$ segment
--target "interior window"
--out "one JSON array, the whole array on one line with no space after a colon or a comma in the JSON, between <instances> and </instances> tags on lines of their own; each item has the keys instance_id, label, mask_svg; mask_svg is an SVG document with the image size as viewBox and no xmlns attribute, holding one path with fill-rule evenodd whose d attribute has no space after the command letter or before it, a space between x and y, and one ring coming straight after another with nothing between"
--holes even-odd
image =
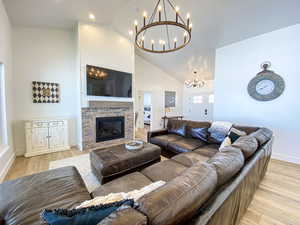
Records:
<instances>
[{"instance_id":1,"label":"interior window","mask_svg":"<svg viewBox=\"0 0 300 225\"><path fill-rule=\"evenodd\" d=\"M199 104L203 103L203 96L193 96L193 103L195 104Z\"/></svg>"}]
</instances>

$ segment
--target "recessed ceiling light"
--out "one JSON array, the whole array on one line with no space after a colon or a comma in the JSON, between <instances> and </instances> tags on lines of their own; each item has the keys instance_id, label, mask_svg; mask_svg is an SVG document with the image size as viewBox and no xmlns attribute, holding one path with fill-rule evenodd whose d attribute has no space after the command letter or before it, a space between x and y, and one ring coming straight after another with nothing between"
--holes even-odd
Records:
<instances>
[{"instance_id":1,"label":"recessed ceiling light","mask_svg":"<svg viewBox=\"0 0 300 225\"><path fill-rule=\"evenodd\" d=\"M89 19L94 20L95 20L95 15L91 13L89 15Z\"/></svg>"}]
</instances>

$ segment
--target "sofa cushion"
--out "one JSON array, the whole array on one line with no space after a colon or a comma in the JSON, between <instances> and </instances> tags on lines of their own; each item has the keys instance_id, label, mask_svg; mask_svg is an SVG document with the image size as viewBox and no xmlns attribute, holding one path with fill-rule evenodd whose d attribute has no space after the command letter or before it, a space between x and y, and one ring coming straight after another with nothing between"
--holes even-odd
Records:
<instances>
[{"instance_id":1,"label":"sofa cushion","mask_svg":"<svg viewBox=\"0 0 300 225\"><path fill-rule=\"evenodd\" d=\"M116 179L99 187L91 193L92 197L94 198L100 196L104 196L113 193L125 192L126 193L135 190L140 189L152 183L152 181L148 178L139 172L136 172L132 173Z\"/></svg>"},{"instance_id":2,"label":"sofa cushion","mask_svg":"<svg viewBox=\"0 0 300 225\"><path fill-rule=\"evenodd\" d=\"M92 199L89 194L81 177L75 167L66 167L40 173L10 181L0 184L0 213L4 218L7 225L39 225L44 224L39 214L46 208L50 209L61 208L72 209L84 201Z\"/></svg>"},{"instance_id":3,"label":"sofa cushion","mask_svg":"<svg viewBox=\"0 0 300 225\"><path fill-rule=\"evenodd\" d=\"M245 158L246 159L253 155L257 149L258 147L258 142L256 138L252 136L246 135L248 136L243 136L241 137L231 145L234 147L235 147L239 148L243 153Z\"/></svg>"},{"instance_id":4,"label":"sofa cushion","mask_svg":"<svg viewBox=\"0 0 300 225\"><path fill-rule=\"evenodd\" d=\"M157 181L162 180L167 182L173 179L181 174L187 167L186 167L181 164L176 162L176 161L169 159L171 160L166 160L155 164L142 170L141 173L148 177L149 178L153 181Z\"/></svg>"},{"instance_id":5,"label":"sofa cushion","mask_svg":"<svg viewBox=\"0 0 300 225\"><path fill-rule=\"evenodd\" d=\"M126 207L126 208L122 206L116 211L111 214L99 223L96 225L127 225L131 224L138 225L147 225L147 217L141 213L134 209L130 207Z\"/></svg>"},{"instance_id":6,"label":"sofa cushion","mask_svg":"<svg viewBox=\"0 0 300 225\"><path fill-rule=\"evenodd\" d=\"M235 128L242 131L246 132L247 135L256 131L260 128L258 127L243 126L237 125L233 125L233 128Z\"/></svg>"},{"instance_id":7,"label":"sofa cushion","mask_svg":"<svg viewBox=\"0 0 300 225\"><path fill-rule=\"evenodd\" d=\"M174 134L166 134L168 135L164 135L152 137L150 139L150 143L157 145L164 148L167 148L168 144L171 142L179 140L183 140L184 138L178 135Z\"/></svg>"},{"instance_id":8,"label":"sofa cushion","mask_svg":"<svg viewBox=\"0 0 300 225\"><path fill-rule=\"evenodd\" d=\"M198 154L194 152L185 152L187 153L183 153L175 156L171 159L187 167L190 167L200 162L206 162L209 158L209 157Z\"/></svg>"},{"instance_id":9,"label":"sofa cushion","mask_svg":"<svg viewBox=\"0 0 300 225\"><path fill-rule=\"evenodd\" d=\"M218 151L219 153L219 149L220 145L214 144L208 144L210 145L206 145L202 147L198 148L193 151L194 152L201 155L205 156L210 157L214 156Z\"/></svg>"},{"instance_id":10,"label":"sofa cushion","mask_svg":"<svg viewBox=\"0 0 300 225\"><path fill-rule=\"evenodd\" d=\"M218 176L218 186L220 186L224 184L231 179L234 175L238 173L243 166L244 164L244 158L243 154L240 149L233 147L229 146L222 149L210 159L207 163L212 165L215 166Z\"/></svg>"},{"instance_id":11,"label":"sofa cushion","mask_svg":"<svg viewBox=\"0 0 300 225\"><path fill-rule=\"evenodd\" d=\"M198 211L201 206L211 195L215 190L217 182L217 175L215 170L211 165L199 163L189 168L179 176L172 180L162 187L144 196L137 201L139 205L138 210L148 216L149 224L154 225L178 225L190 220Z\"/></svg>"},{"instance_id":12,"label":"sofa cushion","mask_svg":"<svg viewBox=\"0 0 300 225\"><path fill-rule=\"evenodd\" d=\"M174 153L178 153L189 152L194 150L202 146L206 145L207 144L203 141L197 139L191 138L183 138L185 139L174 141L175 142L170 142L168 146L167 147L168 150L174 152Z\"/></svg>"},{"instance_id":13,"label":"sofa cushion","mask_svg":"<svg viewBox=\"0 0 300 225\"><path fill-rule=\"evenodd\" d=\"M266 143L266 142L272 138L273 132L270 130L266 128L261 128L255 132L254 132L249 135L252 136L256 138L260 145L262 145Z\"/></svg>"}]
</instances>

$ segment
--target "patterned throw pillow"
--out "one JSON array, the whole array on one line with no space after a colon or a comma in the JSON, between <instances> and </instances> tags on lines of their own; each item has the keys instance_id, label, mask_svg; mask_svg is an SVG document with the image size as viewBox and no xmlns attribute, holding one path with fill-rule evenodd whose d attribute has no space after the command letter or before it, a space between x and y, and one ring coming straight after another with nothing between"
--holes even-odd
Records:
<instances>
[{"instance_id":1,"label":"patterned throw pillow","mask_svg":"<svg viewBox=\"0 0 300 225\"><path fill-rule=\"evenodd\" d=\"M202 127L198 128L188 127L187 129L189 130L189 134L192 138L199 139L203 141L207 142L209 134L208 129L207 127Z\"/></svg>"},{"instance_id":2,"label":"patterned throw pillow","mask_svg":"<svg viewBox=\"0 0 300 225\"><path fill-rule=\"evenodd\" d=\"M229 136L230 139L233 144L237 139L238 139L243 136L246 136L247 134L246 132L239 130L235 128L231 128L231 129L228 136Z\"/></svg>"},{"instance_id":3,"label":"patterned throw pillow","mask_svg":"<svg viewBox=\"0 0 300 225\"><path fill-rule=\"evenodd\" d=\"M224 140L228 134L232 126L232 123L224 121L214 121L211 126L208 130L210 134L208 139L208 143L215 144L221 144Z\"/></svg>"},{"instance_id":4,"label":"patterned throw pillow","mask_svg":"<svg viewBox=\"0 0 300 225\"><path fill-rule=\"evenodd\" d=\"M42 212L41 216L48 225L96 225L105 218L115 211L120 207L126 205L132 207L134 206L134 200L124 200L122 201L116 202L108 204L96 206L85 208L69 210L65 209L45 210Z\"/></svg>"}]
</instances>

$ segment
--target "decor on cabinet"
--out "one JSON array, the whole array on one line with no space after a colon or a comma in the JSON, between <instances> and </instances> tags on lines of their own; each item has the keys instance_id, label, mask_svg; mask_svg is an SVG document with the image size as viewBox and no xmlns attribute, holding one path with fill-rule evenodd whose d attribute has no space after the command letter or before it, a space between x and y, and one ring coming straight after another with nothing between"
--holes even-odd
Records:
<instances>
[{"instance_id":1,"label":"decor on cabinet","mask_svg":"<svg viewBox=\"0 0 300 225\"><path fill-rule=\"evenodd\" d=\"M270 70L267 69L272 66L270 62L264 62L260 67L264 70L259 73L249 82L248 87L248 92L251 97L259 101L270 101L275 99L279 97L283 92L285 88L285 83L282 77L279 75Z\"/></svg>"},{"instance_id":2,"label":"decor on cabinet","mask_svg":"<svg viewBox=\"0 0 300 225\"><path fill-rule=\"evenodd\" d=\"M25 157L29 157L33 156L38 155L62 151L70 149L68 138L68 124L67 120L57 119L51 120L33 120L25 122L26 146L26 150Z\"/></svg>"},{"instance_id":3,"label":"decor on cabinet","mask_svg":"<svg viewBox=\"0 0 300 225\"><path fill-rule=\"evenodd\" d=\"M135 33L135 43L137 47L145 51L153 53L164 53L173 52L185 47L191 41L191 37L192 25L189 12L186 16L186 20L182 18L179 12L179 7L174 5L170 0L158 0L153 12L148 20L147 12L143 12L143 22L140 28L137 19L134 23ZM133 31L129 31L129 35L133 35ZM160 44L157 47L156 43ZM173 18L169 17L173 16Z\"/></svg>"},{"instance_id":4,"label":"decor on cabinet","mask_svg":"<svg viewBox=\"0 0 300 225\"><path fill-rule=\"evenodd\" d=\"M60 99L58 98L60 97L59 84L57 83L53 83L43 82L33 81L32 83L33 99L33 103L59 103Z\"/></svg>"}]
</instances>

